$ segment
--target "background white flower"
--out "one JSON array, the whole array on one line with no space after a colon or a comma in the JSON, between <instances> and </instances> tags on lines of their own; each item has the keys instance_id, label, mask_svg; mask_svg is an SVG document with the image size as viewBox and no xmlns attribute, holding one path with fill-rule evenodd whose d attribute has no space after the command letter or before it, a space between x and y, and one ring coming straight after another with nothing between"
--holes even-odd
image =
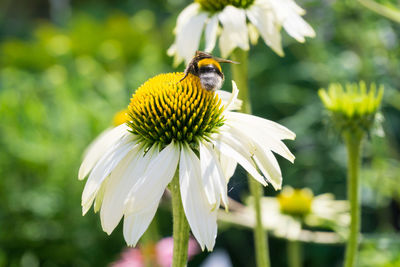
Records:
<instances>
[{"instance_id":1,"label":"background white flower","mask_svg":"<svg viewBox=\"0 0 400 267\"><path fill-rule=\"evenodd\" d=\"M254 116L231 111L241 103L236 100L238 89L233 81L233 94L220 94L225 98L229 95L229 100L224 106L214 93L202 89L198 77L191 75L177 85L184 73L158 75L141 86L132 97L129 109L131 121L106 132L101 139L93 144L82 164L79 179L83 179L90 172L82 197L83 215L94 203L95 211L99 211L103 230L110 234L124 216L124 237L129 245L135 245L152 220L164 191L178 170L181 196L185 214L193 234L202 248L213 249L217 232L217 212L221 202L227 207L227 184L238 163L258 181L265 186L269 182L277 189L281 188L282 178L280 168L272 152L278 153L293 163L294 157L281 140L295 138L295 134L279 124Z\"/></svg>"},{"instance_id":2,"label":"background white flower","mask_svg":"<svg viewBox=\"0 0 400 267\"><path fill-rule=\"evenodd\" d=\"M292 0L266 0L244 1L214 1L200 0L187 6L178 17L176 27L174 31L176 38L174 44L169 48L168 53L170 56L174 56L174 63L179 64L184 60L187 64L199 48L201 37L204 29L205 35L205 52L210 52L214 49L218 35L219 37L219 46L222 57L228 57L231 52L237 47L245 50L249 50L249 37L252 42L258 39L258 34L262 37L265 43L270 47L280 56L284 55L281 42L281 28L283 27L287 33L299 42L304 42L306 37L314 37L315 33L313 29L301 16L306 12Z\"/></svg>"},{"instance_id":3,"label":"background white flower","mask_svg":"<svg viewBox=\"0 0 400 267\"><path fill-rule=\"evenodd\" d=\"M349 204L347 200L335 200L334 195L329 193L313 196L311 190L307 189L294 189L286 185L277 197L263 197L261 201L262 217L263 225L275 236L291 240L298 240L310 242L329 243L343 242L347 238L350 221ZM219 218L223 221L246 226L251 228L254 224L252 203L253 199L249 197L248 206L242 206L238 205L237 210L228 214L220 213ZM333 230L338 235L321 234L319 233L313 236L309 230L305 230L304 225L309 229L326 229Z\"/></svg>"}]
</instances>

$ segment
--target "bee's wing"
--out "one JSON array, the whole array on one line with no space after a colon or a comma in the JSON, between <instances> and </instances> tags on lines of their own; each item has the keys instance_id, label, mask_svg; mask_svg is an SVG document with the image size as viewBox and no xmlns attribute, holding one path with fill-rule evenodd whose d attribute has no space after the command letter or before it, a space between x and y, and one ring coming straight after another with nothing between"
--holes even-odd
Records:
<instances>
[{"instance_id":1,"label":"bee's wing","mask_svg":"<svg viewBox=\"0 0 400 267\"><path fill-rule=\"evenodd\" d=\"M213 57L217 62L222 63L228 63L237 64L241 64L238 62L234 61L221 58L215 57Z\"/></svg>"},{"instance_id":2,"label":"bee's wing","mask_svg":"<svg viewBox=\"0 0 400 267\"><path fill-rule=\"evenodd\" d=\"M184 80L188 75L188 74L193 72L194 70L194 64L196 64L195 58L194 57L186 67L184 71L185 76L184 74L184 76L178 83Z\"/></svg>"}]
</instances>

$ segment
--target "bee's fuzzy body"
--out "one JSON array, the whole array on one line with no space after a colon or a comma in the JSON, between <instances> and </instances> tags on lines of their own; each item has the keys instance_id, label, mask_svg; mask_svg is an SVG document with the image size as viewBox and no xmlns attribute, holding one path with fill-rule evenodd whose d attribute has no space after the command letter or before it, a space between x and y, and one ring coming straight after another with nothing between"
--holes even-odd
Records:
<instances>
[{"instance_id":1,"label":"bee's fuzzy body","mask_svg":"<svg viewBox=\"0 0 400 267\"><path fill-rule=\"evenodd\" d=\"M224 76L219 62L234 63L233 61L216 58L209 54L199 51L197 51L195 56L185 69L185 76L181 80L185 79L189 73L199 77L201 84L203 88L209 91L213 91L218 90L223 86Z\"/></svg>"}]
</instances>

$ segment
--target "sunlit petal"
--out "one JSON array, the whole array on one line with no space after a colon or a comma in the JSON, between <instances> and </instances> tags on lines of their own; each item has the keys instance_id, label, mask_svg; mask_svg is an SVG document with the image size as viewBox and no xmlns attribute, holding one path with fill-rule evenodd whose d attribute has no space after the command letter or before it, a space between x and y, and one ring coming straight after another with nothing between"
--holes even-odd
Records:
<instances>
[{"instance_id":1,"label":"sunlit petal","mask_svg":"<svg viewBox=\"0 0 400 267\"><path fill-rule=\"evenodd\" d=\"M183 206L187 219L193 234L203 250L205 246L210 251L213 249L217 232L217 225L216 221L217 209L211 209L204 191L202 188L202 183L200 165L199 160L192 150L186 145L181 150L179 169L180 188Z\"/></svg>"}]
</instances>

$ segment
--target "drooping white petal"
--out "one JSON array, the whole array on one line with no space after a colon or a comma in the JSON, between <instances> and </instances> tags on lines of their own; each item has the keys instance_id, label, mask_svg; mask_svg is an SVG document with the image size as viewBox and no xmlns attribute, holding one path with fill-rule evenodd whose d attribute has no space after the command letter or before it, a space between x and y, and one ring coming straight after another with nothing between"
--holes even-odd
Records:
<instances>
[{"instance_id":1,"label":"drooping white petal","mask_svg":"<svg viewBox=\"0 0 400 267\"><path fill-rule=\"evenodd\" d=\"M208 199L210 204L217 208L219 207L220 203L221 198L225 206L228 204L227 193L227 185L225 177L219 162L217 156L212 148L205 142L199 142L200 159L201 169L201 174L206 195Z\"/></svg>"},{"instance_id":2,"label":"drooping white petal","mask_svg":"<svg viewBox=\"0 0 400 267\"><path fill-rule=\"evenodd\" d=\"M275 17L279 24L283 26L290 36L291 36L301 43L305 41L304 37L314 37L315 33L311 26L306 22L302 19L301 15L305 13L303 9L302 9L292 0L282 0L278 1L269 1L269 4Z\"/></svg>"},{"instance_id":3,"label":"drooping white petal","mask_svg":"<svg viewBox=\"0 0 400 267\"><path fill-rule=\"evenodd\" d=\"M257 143L254 144L257 146L257 151L256 149L255 154L254 160L255 160L257 165L265 177L268 177L268 181L271 183L275 190L280 190L282 186L282 174L278 163L275 157L271 151L267 149L263 148Z\"/></svg>"},{"instance_id":4,"label":"drooping white petal","mask_svg":"<svg viewBox=\"0 0 400 267\"><path fill-rule=\"evenodd\" d=\"M135 246L140 238L147 229L151 222L154 217L158 207L159 202L157 202L143 210L142 212L129 214L130 215L125 215L124 219L123 232L125 240L129 246Z\"/></svg>"},{"instance_id":5,"label":"drooping white petal","mask_svg":"<svg viewBox=\"0 0 400 267\"><path fill-rule=\"evenodd\" d=\"M248 127L253 130L257 129L257 131L261 131L269 134L280 140L284 139L295 140L296 134L280 124L263 118L251 115L238 112L229 112L224 115L226 116L228 122L233 122L238 125L246 125L246 129Z\"/></svg>"},{"instance_id":6,"label":"drooping white petal","mask_svg":"<svg viewBox=\"0 0 400 267\"><path fill-rule=\"evenodd\" d=\"M130 190L144 172L148 164L151 153L147 153L144 157L144 151L140 146L136 146L129 153L121 163L116 168L107 180L107 186L104 193L103 202L101 207L100 216L103 230L109 234L111 233L118 224L122 217L124 212L124 203Z\"/></svg>"},{"instance_id":7,"label":"drooping white petal","mask_svg":"<svg viewBox=\"0 0 400 267\"><path fill-rule=\"evenodd\" d=\"M254 149L248 147L242 142L238 140L228 132L224 132L220 134L220 139L215 142L215 147L223 154L227 156L231 157L239 163L252 177L265 186L267 185L267 183L262 175L260 175L254 165L252 158L252 153Z\"/></svg>"},{"instance_id":8,"label":"drooping white petal","mask_svg":"<svg viewBox=\"0 0 400 267\"><path fill-rule=\"evenodd\" d=\"M283 26L287 33L299 42L304 43L302 42L306 42L304 37L315 37L315 32L312 27L299 16L297 15L296 15L291 18L284 21Z\"/></svg>"},{"instance_id":9,"label":"drooping white petal","mask_svg":"<svg viewBox=\"0 0 400 267\"><path fill-rule=\"evenodd\" d=\"M202 185L201 173L199 160L193 151L186 145L184 145L181 150L179 169L180 188L183 207L189 224L193 234L203 250L205 246L210 251L213 249L217 232L217 209L212 210L209 204Z\"/></svg>"},{"instance_id":10,"label":"drooping white petal","mask_svg":"<svg viewBox=\"0 0 400 267\"><path fill-rule=\"evenodd\" d=\"M125 204L127 214L145 210L148 205L152 205L154 203L158 203L164 192L166 187L172 179L177 169L179 158L179 145L173 142L167 146L155 157L153 157L144 174L139 178L137 182L130 191Z\"/></svg>"},{"instance_id":11,"label":"drooping white petal","mask_svg":"<svg viewBox=\"0 0 400 267\"><path fill-rule=\"evenodd\" d=\"M79 180L83 180L88 174L92 169L98 161L106 152L110 148L128 131L127 127L124 123L114 128L106 130L91 143L87 149L84 154L84 159L80 167L78 177Z\"/></svg>"},{"instance_id":12,"label":"drooping white petal","mask_svg":"<svg viewBox=\"0 0 400 267\"><path fill-rule=\"evenodd\" d=\"M107 184L107 180L104 180L102 184L96 195L96 197L94 203L94 212L96 213L100 210L104 196L104 194Z\"/></svg>"},{"instance_id":13,"label":"drooping white petal","mask_svg":"<svg viewBox=\"0 0 400 267\"><path fill-rule=\"evenodd\" d=\"M283 57L284 53L282 48L281 41L280 26L276 22L274 14L272 14L271 10L259 5L252 5L246 12L247 16L250 21L259 31L264 41L267 45L271 47L271 49L279 55Z\"/></svg>"},{"instance_id":14,"label":"drooping white petal","mask_svg":"<svg viewBox=\"0 0 400 267\"><path fill-rule=\"evenodd\" d=\"M183 27L187 24L190 19L198 14L200 9L200 5L197 3L192 3L182 10L177 19L176 28L175 26L174 33L176 34L181 31Z\"/></svg>"},{"instance_id":15,"label":"drooping white petal","mask_svg":"<svg viewBox=\"0 0 400 267\"><path fill-rule=\"evenodd\" d=\"M231 121L227 120L226 123L227 125L231 126L231 132L235 131L239 132L248 139L254 140L256 142L262 147L267 148L280 155L288 160L293 163L295 158L295 157L286 146L280 139L273 135L273 131L265 131L260 124L256 127L251 127L244 129L243 125L249 126L249 124L245 124L243 120L241 124L235 121ZM249 117L247 118L251 120L253 118ZM255 115L251 117L256 117Z\"/></svg>"},{"instance_id":16,"label":"drooping white petal","mask_svg":"<svg viewBox=\"0 0 400 267\"><path fill-rule=\"evenodd\" d=\"M259 31L256 27L256 26L251 23L249 23L247 24L248 30L250 43L253 45L257 45L259 37L260 37Z\"/></svg>"},{"instance_id":17,"label":"drooping white petal","mask_svg":"<svg viewBox=\"0 0 400 267\"><path fill-rule=\"evenodd\" d=\"M206 45L205 48L205 52L210 53L211 53L215 46L216 41L217 37L218 25L218 17L217 15L213 15L213 16L209 18L205 31L205 41Z\"/></svg>"},{"instance_id":18,"label":"drooping white petal","mask_svg":"<svg viewBox=\"0 0 400 267\"><path fill-rule=\"evenodd\" d=\"M217 200L221 199L227 209L228 204L228 200L227 183L224 172L223 173L222 167L219 161L216 153L210 144L205 142L206 143L200 143L200 158L202 173L202 177L204 168L205 169L210 171L213 183L214 183L214 190ZM208 159L208 164L203 163L203 158ZM216 206L219 207L219 201ZM203 179L204 181L204 176Z\"/></svg>"},{"instance_id":19,"label":"drooping white petal","mask_svg":"<svg viewBox=\"0 0 400 267\"><path fill-rule=\"evenodd\" d=\"M174 31L175 35L177 36L182 33L181 32L183 28L187 25L190 19L191 19L199 13L200 5L197 3L192 3L183 10L179 15L177 19L177 23L175 28ZM178 49L177 43L178 41L176 37L175 41L167 51L168 56L174 56L174 66L176 66L180 64L185 58Z\"/></svg>"},{"instance_id":20,"label":"drooping white petal","mask_svg":"<svg viewBox=\"0 0 400 267\"><path fill-rule=\"evenodd\" d=\"M216 193L216 188L214 187L214 183L216 168L215 164L213 164L211 155L210 155L202 143L200 141L199 145L200 155L200 167L202 182L202 186L203 184L205 194L210 205L211 209L215 209L215 207L219 206L219 198Z\"/></svg>"},{"instance_id":21,"label":"drooping white petal","mask_svg":"<svg viewBox=\"0 0 400 267\"><path fill-rule=\"evenodd\" d=\"M114 169L133 147L137 144L133 141L130 133L123 137L123 138L105 153L95 166L89 176L82 194L82 208L83 216L88 211L94 200L98 191L100 188L103 182L110 174Z\"/></svg>"},{"instance_id":22,"label":"drooping white petal","mask_svg":"<svg viewBox=\"0 0 400 267\"><path fill-rule=\"evenodd\" d=\"M183 25L181 29L176 34L176 51L188 64L195 54L196 50L198 50L199 46L200 39L205 22L209 14L202 12L195 15L189 19L185 25Z\"/></svg>"},{"instance_id":23,"label":"drooping white petal","mask_svg":"<svg viewBox=\"0 0 400 267\"><path fill-rule=\"evenodd\" d=\"M233 159L221 153L219 153L219 159L221 166L222 169L225 176L226 182L228 182L233 175L235 171L237 166L237 162Z\"/></svg>"},{"instance_id":24,"label":"drooping white petal","mask_svg":"<svg viewBox=\"0 0 400 267\"><path fill-rule=\"evenodd\" d=\"M246 21L246 15L244 10L228 5L223 10L218 16L223 26L221 36L220 35L219 45L222 57L227 57L236 47L240 47L244 50L249 50L248 31Z\"/></svg>"}]
</instances>

